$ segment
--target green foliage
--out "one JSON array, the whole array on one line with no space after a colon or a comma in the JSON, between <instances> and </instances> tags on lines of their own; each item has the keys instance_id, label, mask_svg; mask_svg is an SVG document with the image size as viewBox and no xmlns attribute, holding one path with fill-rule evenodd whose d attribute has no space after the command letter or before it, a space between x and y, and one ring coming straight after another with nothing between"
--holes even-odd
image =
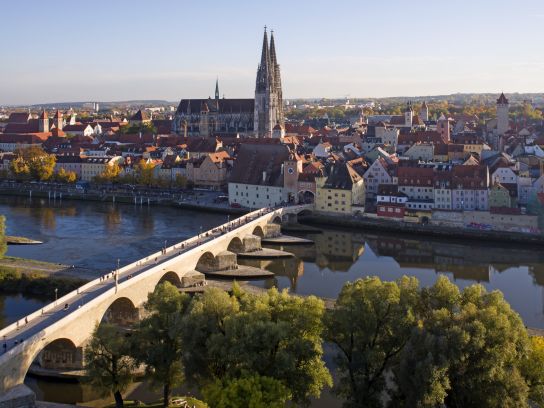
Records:
<instances>
[{"instance_id":1,"label":"green foliage","mask_svg":"<svg viewBox=\"0 0 544 408\"><path fill-rule=\"evenodd\" d=\"M52 277L44 274L36 273L23 273L20 269L3 266L0 266L0 293L19 293L52 299L54 298L54 290L58 288L58 295L62 296L70 292L83 285L86 281L79 279L60 277Z\"/></svg>"},{"instance_id":2,"label":"green foliage","mask_svg":"<svg viewBox=\"0 0 544 408\"><path fill-rule=\"evenodd\" d=\"M177 288L168 282L158 285L153 293L149 294L145 308L149 315L141 321L133 337L133 356L140 362L146 364L146 372L150 379L153 386L162 386L165 408L168 404L172 388L181 384L183 380L182 354L183 350L182 343L183 327L182 320L190 301L189 295L179 292Z\"/></svg>"},{"instance_id":3,"label":"green foliage","mask_svg":"<svg viewBox=\"0 0 544 408\"><path fill-rule=\"evenodd\" d=\"M415 323L414 309L417 301L418 283L416 279L405 277L397 282L383 282L377 277L370 277L345 284L338 298L334 309L328 311L325 319L327 328L326 338L337 346L340 351L336 360L341 374L335 391L346 400L345 407L382 407L382 394L386 389L388 372L399 362L399 354L408 340L411 331Z\"/></svg>"},{"instance_id":4,"label":"green foliage","mask_svg":"<svg viewBox=\"0 0 544 408\"><path fill-rule=\"evenodd\" d=\"M85 358L87 374L91 385L105 396L113 393L116 403L116 407L123 407L123 401L122 394L130 384L133 378L132 374L136 366L135 360L129 356L130 344L127 338L114 325L106 324L101 324L95 328L89 344L85 349Z\"/></svg>"},{"instance_id":5,"label":"green foliage","mask_svg":"<svg viewBox=\"0 0 544 408\"><path fill-rule=\"evenodd\" d=\"M323 329L322 318L324 311L324 303L314 297L303 298L291 296L273 289L262 295L252 295L237 291L237 295L231 296L218 289L209 289L192 303L190 312L185 320L184 341L186 349L191 351L184 354L184 362L187 375L202 385L223 381L228 382L234 379L243 378L254 375L272 378L280 382L288 389L293 401L297 403L306 403L311 396L318 397L324 386L331 384L331 378L322 360L321 334Z\"/></svg>"},{"instance_id":6,"label":"green foliage","mask_svg":"<svg viewBox=\"0 0 544 408\"><path fill-rule=\"evenodd\" d=\"M521 367L521 371L529 388L529 398L540 407L544 407L544 337L536 336L530 338L530 343L531 349L527 357L522 362Z\"/></svg>"},{"instance_id":7,"label":"green foliage","mask_svg":"<svg viewBox=\"0 0 544 408\"><path fill-rule=\"evenodd\" d=\"M16 157L10 165L10 169L15 178L23 180L30 178L34 180L43 181L50 180L53 175L54 169L56 162L56 158L54 154L47 154L41 147L35 146L31 146L26 148L21 148L15 149L14 153Z\"/></svg>"},{"instance_id":8,"label":"green foliage","mask_svg":"<svg viewBox=\"0 0 544 408\"><path fill-rule=\"evenodd\" d=\"M5 216L1 215L0 216L0 258L2 258L7 250L6 236L5 233L5 220L6 222Z\"/></svg>"},{"instance_id":9,"label":"green foliage","mask_svg":"<svg viewBox=\"0 0 544 408\"><path fill-rule=\"evenodd\" d=\"M450 408L465 407L527 407L528 387L520 368L521 362L526 360L528 349L527 333L520 318L510 307L498 291L487 293L481 285L473 285L461 291L445 277L440 277L432 287L419 289L416 278L404 278L396 282L382 282L376 277L345 284L334 308L326 316L327 336L339 349L337 358L340 377L336 390L345 400L345 407L381 407L386 394L392 407L430 407L445 406Z\"/></svg>"},{"instance_id":10,"label":"green foliage","mask_svg":"<svg viewBox=\"0 0 544 408\"><path fill-rule=\"evenodd\" d=\"M284 407L290 396L287 388L278 380L271 378L254 375L223 382L219 380L205 387L203 390L204 397L211 407L218 408L238 408L242 407L251 408L280 408Z\"/></svg>"}]
</instances>

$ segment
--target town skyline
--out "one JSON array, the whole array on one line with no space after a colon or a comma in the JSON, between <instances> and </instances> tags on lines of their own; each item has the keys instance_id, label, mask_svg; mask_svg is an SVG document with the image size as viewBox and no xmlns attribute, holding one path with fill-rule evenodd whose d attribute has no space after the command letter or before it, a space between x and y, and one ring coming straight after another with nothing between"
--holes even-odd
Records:
<instances>
[{"instance_id":1,"label":"town skyline","mask_svg":"<svg viewBox=\"0 0 544 408\"><path fill-rule=\"evenodd\" d=\"M0 105L38 104L64 101L157 99L170 101L212 95L215 78L219 78L222 93L231 98L252 96L254 89L254 80L263 25L274 30L279 49L285 99L354 97L367 98L438 95L462 93L522 93L544 91L544 78L539 74L544 66L544 57L537 53L544 14L544 7L535 1L527 0L520 3L483 1L476 4L461 2L455 7L470 10L455 19L447 5L421 1L407 7L398 1L396 7L345 1L338 3L338 12L361 17L361 23L327 17L330 9L325 2L289 4L279 1L265 13L258 7L243 7L243 3L203 5L163 1L151 8L139 2L107 4L108 13L101 13L98 26L94 15L81 6L59 1L54 8L32 1L30 7L10 3L4 7L6 35L17 40L7 42L5 50L6 60L0 69ZM59 10L70 10L72 18L63 19L61 25L49 24L43 33L39 21L55 21ZM512 20L522 22L515 31L507 29Z\"/></svg>"}]
</instances>

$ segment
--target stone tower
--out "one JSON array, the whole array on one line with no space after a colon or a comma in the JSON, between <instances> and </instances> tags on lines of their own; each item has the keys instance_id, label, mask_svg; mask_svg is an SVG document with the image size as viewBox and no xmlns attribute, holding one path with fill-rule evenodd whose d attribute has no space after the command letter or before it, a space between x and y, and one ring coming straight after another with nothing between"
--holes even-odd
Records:
<instances>
[{"instance_id":1,"label":"stone tower","mask_svg":"<svg viewBox=\"0 0 544 408\"><path fill-rule=\"evenodd\" d=\"M54 116L53 121L55 126L59 131L62 130L63 126L63 117L62 112L61 114L59 110L57 110Z\"/></svg>"},{"instance_id":2,"label":"stone tower","mask_svg":"<svg viewBox=\"0 0 544 408\"><path fill-rule=\"evenodd\" d=\"M405 127L412 127L413 121L413 114L412 103L410 102L408 102L404 113L405 121Z\"/></svg>"},{"instance_id":3,"label":"stone tower","mask_svg":"<svg viewBox=\"0 0 544 408\"><path fill-rule=\"evenodd\" d=\"M219 92L218 79L216 79L215 94L215 100L218 100L219 98Z\"/></svg>"},{"instance_id":4,"label":"stone tower","mask_svg":"<svg viewBox=\"0 0 544 408\"><path fill-rule=\"evenodd\" d=\"M43 110L39 117L38 122L38 123L39 132L48 132L49 130L49 120L47 112L44 110Z\"/></svg>"},{"instance_id":5,"label":"stone tower","mask_svg":"<svg viewBox=\"0 0 544 408\"><path fill-rule=\"evenodd\" d=\"M442 139L448 142L450 141L450 132L449 119L442 113L438 120L437 121L437 130L440 134L442 137Z\"/></svg>"},{"instance_id":6,"label":"stone tower","mask_svg":"<svg viewBox=\"0 0 544 408\"><path fill-rule=\"evenodd\" d=\"M272 131L277 124L284 125L281 81L280 68L277 62L273 32L271 34L271 39L269 45L267 32L265 27L261 57L257 72L255 94L254 121L254 128L256 137L272 137Z\"/></svg>"},{"instance_id":7,"label":"stone tower","mask_svg":"<svg viewBox=\"0 0 544 408\"><path fill-rule=\"evenodd\" d=\"M503 92L497 100L496 104L497 126L497 134L500 136L504 135L509 129L509 121L508 117L509 109L509 103Z\"/></svg>"},{"instance_id":8,"label":"stone tower","mask_svg":"<svg viewBox=\"0 0 544 408\"><path fill-rule=\"evenodd\" d=\"M419 114L419 118L424 121L428 121L429 119L429 110L425 100L423 102L420 108Z\"/></svg>"}]
</instances>

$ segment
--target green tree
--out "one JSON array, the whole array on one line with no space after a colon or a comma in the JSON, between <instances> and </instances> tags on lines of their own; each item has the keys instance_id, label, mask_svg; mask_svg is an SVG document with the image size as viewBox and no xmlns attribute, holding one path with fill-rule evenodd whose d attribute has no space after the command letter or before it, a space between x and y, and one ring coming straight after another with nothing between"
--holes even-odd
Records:
<instances>
[{"instance_id":1,"label":"green tree","mask_svg":"<svg viewBox=\"0 0 544 408\"><path fill-rule=\"evenodd\" d=\"M252 295L237 291L231 296L218 289L209 289L199 298L194 301L185 320L184 341L186 349L191 351L184 354L184 361L187 375L204 386L218 380L227 382L237 379L255 375L272 378L280 382L288 389L294 403L306 403L311 396L318 397L324 385L331 385L331 378L322 360L322 338L324 305L322 301L314 297L301 298L271 289L266 294Z\"/></svg>"},{"instance_id":2,"label":"green tree","mask_svg":"<svg viewBox=\"0 0 544 408\"><path fill-rule=\"evenodd\" d=\"M133 337L134 341L133 354L136 360L146 365L146 372L154 386L162 386L164 406L168 407L172 388L183 383L182 348L182 334L183 328L182 319L190 301L189 295L179 292L177 288L168 282L158 285L153 293L149 294L145 307L149 315L141 321Z\"/></svg>"},{"instance_id":3,"label":"green tree","mask_svg":"<svg viewBox=\"0 0 544 408\"><path fill-rule=\"evenodd\" d=\"M344 285L333 309L327 312L325 320L327 329L326 339L336 345L339 351L336 360L340 374L339 380L335 388L337 393L344 398L346 407L382 407L382 397L387 388L386 376L398 362L399 355L409 338L410 333L415 323L414 309L418 294L418 283L416 279L405 277L396 282L383 282L377 277L369 277Z\"/></svg>"},{"instance_id":4,"label":"green tree","mask_svg":"<svg viewBox=\"0 0 544 408\"><path fill-rule=\"evenodd\" d=\"M528 386L529 386L529 399L535 403L540 407L544 407L544 337L536 336L530 337L531 350L526 358L522 361L521 370Z\"/></svg>"},{"instance_id":5,"label":"green tree","mask_svg":"<svg viewBox=\"0 0 544 408\"><path fill-rule=\"evenodd\" d=\"M134 359L129 356L130 343L126 337L122 335L118 328L109 324L103 324L96 327L94 331L89 344L85 349L85 358L87 375L92 386L98 390L105 396L112 392L114 396L117 408L123 407L124 405L122 394L130 384L133 378L132 373L136 367Z\"/></svg>"},{"instance_id":6,"label":"green tree","mask_svg":"<svg viewBox=\"0 0 544 408\"><path fill-rule=\"evenodd\" d=\"M251 408L283 408L290 397L288 389L278 380L271 378L255 375L223 382L219 380L203 388L204 399L211 407L218 408L238 408L242 407Z\"/></svg>"},{"instance_id":7,"label":"green tree","mask_svg":"<svg viewBox=\"0 0 544 408\"><path fill-rule=\"evenodd\" d=\"M5 216L1 215L0 216L0 258L2 258L7 250L7 246L5 232Z\"/></svg>"},{"instance_id":8,"label":"green tree","mask_svg":"<svg viewBox=\"0 0 544 408\"><path fill-rule=\"evenodd\" d=\"M41 147L35 146L28 147L15 149L14 153L18 161L19 161L18 168L11 168L17 178L16 170L22 171L22 173L26 173L26 168L28 168L28 172L31 178L35 180L44 181L49 180L52 176L54 172L54 168L56 163L56 159L55 155L46 153Z\"/></svg>"},{"instance_id":9,"label":"green tree","mask_svg":"<svg viewBox=\"0 0 544 408\"><path fill-rule=\"evenodd\" d=\"M400 365L394 370L398 392L393 401L393 406L420 407L434 407L444 405L450 408L493 407L527 407L528 388L520 370L520 364L527 357L528 343L527 334L519 315L513 311L498 290L488 293L480 284L465 288L462 292L445 277L439 277L434 286L421 290L418 314L418 323L413 329L408 342L402 353Z\"/></svg>"}]
</instances>

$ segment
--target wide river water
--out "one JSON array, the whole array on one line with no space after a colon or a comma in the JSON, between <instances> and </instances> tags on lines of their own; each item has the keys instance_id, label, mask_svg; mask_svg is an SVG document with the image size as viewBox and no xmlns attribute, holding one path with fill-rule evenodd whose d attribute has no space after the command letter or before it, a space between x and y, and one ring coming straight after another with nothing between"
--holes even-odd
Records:
<instances>
[{"instance_id":1,"label":"wide river water","mask_svg":"<svg viewBox=\"0 0 544 408\"><path fill-rule=\"evenodd\" d=\"M405 275L416 276L423 286L432 284L439 274L444 274L461 287L479 282L490 290L499 289L529 327L544 328L544 251L538 248L519 245L481 243L464 241L448 241L416 236L374 232L358 232L323 228L321 233L305 235L315 241L315 245L283 248L296 254L295 258L273 261L247 261L243 263L262 267L276 273L275 278L255 283L265 287L289 288L292 292L335 298L344 283L365 276L377 275L384 280L393 280ZM160 249L166 241L168 246L226 221L227 215L198 212L166 207L154 207L71 201L55 202L39 199L0 197L0 213L6 216L7 234L24 236L43 241L39 246L9 246L8 255L79 266L99 271L114 270L118 258L123 265ZM84 402L97 399L96 393L84 386L38 380L29 378L27 382L41 399L62 402ZM46 300L0 295L0 326L2 327L40 307ZM136 384L130 394L131 398L146 400L155 397L144 384ZM335 406L338 404L322 400L314 406Z\"/></svg>"}]
</instances>

